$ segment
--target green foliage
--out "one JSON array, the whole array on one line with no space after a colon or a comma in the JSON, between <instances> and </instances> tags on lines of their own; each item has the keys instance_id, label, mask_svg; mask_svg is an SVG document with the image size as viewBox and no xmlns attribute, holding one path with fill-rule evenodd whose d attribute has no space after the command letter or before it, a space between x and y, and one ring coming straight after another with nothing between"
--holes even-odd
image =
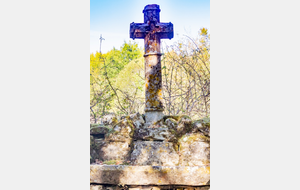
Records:
<instances>
[{"instance_id":1,"label":"green foliage","mask_svg":"<svg viewBox=\"0 0 300 190\"><path fill-rule=\"evenodd\" d=\"M117 161L118 160L106 160L108 161L104 161L103 164L110 165L116 165Z\"/></svg>"},{"instance_id":2,"label":"green foliage","mask_svg":"<svg viewBox=\"0 0 300 190\"><path fill-rule=\"evenodd\" d=\"M142 57L142 50L137 47L139 46L135 43L128 42L130 43L123 42L125 43L121 46L120 50L114 48L114 49L108 52L105 56L105 60L107 76L112 79L114 79L125 66L131 61Z\"/></svg>"},{"instance_id":3,"label":"green foliage","mask_svg":"<svg viewBox=\"0 0 300 190\"><path fill-rule=\"evenodd\" d=\"M130 165L130 162L129 161L117 160L106 160L108 161L104 161L103 164L110 165Z\"/></svg>"},{"instance_id":4,"label":"green foliage","mask_svg":"<svg viewBox=\"0 0 300 190\"><path fill-rule=\"evenodd\" d=\"M125 43L118 49L115 48L105 54L96 53L90 55L90 106L92 123L97 121L100 117L110 112L115 112L116 114L119 110L115 108L118 104L116 100L118 99L119 93L123 92L122 87L122 81L130 81L130 74L128 74L129 70L134 66L136 66L134 61L141 60L142 56L142 51L136 43ZM134 85L141 89L141 82L137 82L139 83L134 83ZM116 85L116 81L119 81L116 87L116 92L110 87ZM127 65L132 62L133 66L129 66L128 69L125 69ZM127 91L130 86L127 82L127 88L124 92L128 92ZM119 113L124 115L124 110ZM125 102L126 104L126 99L123 98ZM121 70L123 74L120 75Z\"/></svg>"}]
</instances>

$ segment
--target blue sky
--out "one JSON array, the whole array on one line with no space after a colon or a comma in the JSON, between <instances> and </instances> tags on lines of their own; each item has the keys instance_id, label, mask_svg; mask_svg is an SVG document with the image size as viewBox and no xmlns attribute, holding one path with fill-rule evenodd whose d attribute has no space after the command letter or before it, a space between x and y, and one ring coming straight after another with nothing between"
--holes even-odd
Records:
<instances>
[{"instance_id":1,"label":"blue sky","mask_svg":"<svg viewBox=\"0 0 300 190\"><path fill-rule=\"evenodd\" d=\"M196 36L200 28L203 27L210 29L210 0L133 0L90 0L90 53L94 53L99 50L99 38L101 33L105 39L102 43L102 53L106 53L114 47L119 48L124 42L133 41L129 37L129 26L131 22L139 23L143 23L143 14L142 12L145 6L149 4L158 4L161 10L160 15L160 22L172 22L174 26L174 38L171 40L166 39L161 41L164 45L166 43L169 45L178 39L184 34L192 37ZM143 39L136 39L134 41L138 43L140 47L143 47Z\"/></svg>"}]
</instances>

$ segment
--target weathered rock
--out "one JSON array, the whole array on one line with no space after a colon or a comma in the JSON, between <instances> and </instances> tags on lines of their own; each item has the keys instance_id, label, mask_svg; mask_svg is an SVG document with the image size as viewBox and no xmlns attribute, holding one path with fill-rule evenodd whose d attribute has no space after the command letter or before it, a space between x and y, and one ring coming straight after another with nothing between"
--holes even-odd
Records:
<instances>
[{"instance_id":1,"label":"weathered rock","mask_svg":"<svg viewBox=\"0 0 300 190\"><path fill-rule=\"evenodd\" d=\"M94 138L91 134L90 137L90 163L94 163L95 159L98 159L98 156L96 151L95 150L95 145Z\"/></svg>"},{"instance_id":2,"label":"weathered rock","mask_svg":"<svg viewBox=\"0 0 300 190\"><path fill-rule=\"evenodd\" d=\"M90 183L97 184L115 184L138 185L182 185L199 186L206 185L210 178L210 167L202 166L203 167L194 166L196 167L178 166L116 166L108 166L94 165L90 165Z\"/></svg>"},{"instance_id":3,"label":"weathered rock","mask_svg":"<svg viewBox=\"0 0 300 190\"><path fill-rule=\"evenodd\" d=\"M96 159L101 160L100 153L101 148L105 143L104 139L95 139L93 135L89 135L91 136L90 144L91 142L90 147L90 163L94 163Z\"/></svg>"},{"instance_id":4,"label":"weathered rock","mask_svg":"<svg viewBox=\"0 0 300 190\"><path fill-rule=\"evenodd\" d=\"M112 126L118 123L118 120L116 116L114 115L116 114L109 114L104 116L103 115L102 121L104 125L112 125Z\"/></svg>"},{"instance_id":5,"label":"weathered rock","mask_svg":"<svg viewBox=\"0 0 300 190\"><path fill-rule=\"evenodd\" d=\"M132 147L130 147L132 143L133 139L133 135L135 128L132 121L129 116L128 116L116 124L110 129L106 126L101 125L95 126L91 129L91 133L93 137L93 143L91 143L91 162L97 159L104 161L113 160L127 160L130 158L130 154Z\"/></svg>"},{"instance_id":6,"label":"weathered rock","mask_svg":"<svg viewBox=\"0 0 300 190\"><path fill-rule=\"evenodd\" d=\"M90 190L103 190L104 188L104 186L102 185L90 185Z\"/></svg>"},{"instance_id":7,"label":"weathered rock","mask_svg":"<svg viewBox=\"0 0 300 190\"><path fill-rule=\"evenodd\" d=\"M104 161L111 160L128 160L130 156L131 149L130 146L130 142L114 142L106 141L103 139L96 139L90 138L94 140L92 142L91 140L90 151L90 162L93 163L94 163L96 159Z\"/></svg>"},{"instance_id":8,"label":"weathered rock","mask_svg":"<svg viewBox=\"0 0 300 190\"><path fill-rule=\"evenodd\" d=\"M100 160L106 161L107 160L128 160L130 155L130 144L127 142L104 142L100 148L99 146L99 156Z\"/></svg>"},{"instance_id":9,"label":"weathered rock","mask_svg":"<svg viewBox=\"0 0 300 190\"><path fill-rule=\"evenodd\" d=\"M169 118L165 120L166 125L170 128L173 129L177 129L178 124L175 119L171 118Z\"/></svg>"},{"instance_id":10,"label":"weathered rock","mask_svg":"<svg viewBox=\"0 0 300 190\"><path fill-rule=\"evenodd\" d=\"M130 115L130 119L132 120L134 125L137 129L145 127L144 126L145 122L141 114L140 115L138 111L137 113L133 114Z\"/></svg>"},{"instance_id":11,"label":"weathered rock","mask_svg":"<svg viewBox=\"0 0 300 190\"><path fill-rule=\"evenodd\" d=\"M152 126L150 127L155 128L156 126L158 127L160 126L154 123L157 123L157 121L161 120L163 117L164 116L162 110L160 111L151 111L145 112L145 116L146 122L145 126L148 127Z\"/></svg>"},{"instance_id":12,"label":"weathered rock","mask_svg":"<svg viewBox=\"0 0 300 190\"><path fill-rule=\"evenodd\" d=\"M136 129L134 135L134 140L139 140L156 141L169 141L172 139L174 139L174 135L170 133L168 128L147 128L143 129Z\"/></svg>"},{"instance_id":13,"label":"weathered rock","mask_svg":"<svg viewBox=\"0 0 300 190\"><path fill-rule=\"evenodd\" d=\"M181 143L180 146L180 165L183 166L205 166L210 164L210 147L208 142L198 142L189 143L185 142Z\"/></svg>"},{"instance_id":14,"label":"weathered rock","mask_svg":"<svg viewBox=\"0 0 300 190\"><path fill-rule=\"evenodd\" d=\"M192 120L187 116L182 116L179 121L176 131L177 131L177 134L184 134L190 132L193 126L192 125Z\"/></svg>"},{"instance_id":15,"label":"weathered rock","mask_svg":"<svg viewBox=\"0 0 300 190\"><path fill-rule=\"evenodd\" d=\"M189 133L184 135L180 138L178 142L181 143L186 142L191 144L192 143L197 141L198 143L198 141L201 142L209 142L209 138L202 133L200 132L196 132L198 133Z\"/></svg>"},{"instance_id":16,"label":"weathered rock","mask_svg":"<svg viewBox=\"0 0 300 190\"><path fill-rule=\"evenodd\" d=\"M187 134L181 137L178 142L179 144L180 160L180 164L178 165L185 166L200 166L209 165L210 161L210 146L208 137L204 136L203 133L197 132L199 133L195 133Z\"/></svg>"},{"instance_id":17,"label":"weathered rock","mask_svg":"<svg viewBox=\"0 0 300 190\"><path fill-rule=\"evenodd\" d=\"M90 134L92 135L101 134L105 134L109 131L108 127L106 127L103 125L97 125L99 126L95 126L91 128L90 129Z\"/></svg>"},{"instance_id":18,"label":"weathered rock","mask_svg":"<svg viewBox=\"0 0 300 190\"><path fill-rule=\"evenodd\" d=\"M134 141L134 146L133 151L131 154L131 163L134 165L143 165L164 166L174 166L178 164L179 162L179 156L175 151L173 147L173 143L169 142L147 141Z\"/></svg>"},{"instance_id":19,"label":"weathered rock","mask_svg":"<svg viewBox=\"0 0 300 190\"><path fill-rule=\"evenodd\" d=\"M193 123L193 127L197 130L202 132L203 133L208 136L210 136L210 123L203 120L198 120Z\"/></svg>"},{"instance_id":20,"label":"weathered rock","mask_svg":"<svg viewBox=\"0 0 300 190\"><path fill-rule=\"evenodd\" d=\"M93 126L91 130L91 161L97 159L105 161L106 160L131 160L134 165L158 165L173 166L178 164L188 166L199 166L209 164L209 135L209 123L202 120L198 120L192 123L191 118L184 116L169 117L156 122L156 125L168 125L168 127L162 128L147 128L141 127L137 130L136 126L143 126L138 124L134 125L134 121L141 120L141 125L143 120L141 115L139 113L126 116L110 130L102 125ZM103 133L106 133L105 140ZM134 142L133 140L139 140Z\"/></svg>"},{"instance_id":21,"label":"weathered rock","mask_svg":"<svg viewBox=\"0 0 300 190\"><path fill-rule=\"evenodd\" d=\"M90 136L90 147L93 147L94 145L94 138L91 134Z\"/></svg>"},{"instance_id":22,"label":"weathered rock","mask_svg":"<svg viewBox=\"0 0 300 190\"><path fill-rule=\"evenodd\" d=\"M129 119L126 118L122 120L119 123L114 126L112 132L106 135L106 139L104 139L108 141L121 142L131 142L134 132L135 126L134 128L133 122Z\"/></svg>"},{"instance_id":23,"label":"weathered rock","mask_svg":"<svg viewBox=\"0 0 300 190\"><path fill-rule=\"evenodd\" d=\"M103 139L94 139L95 148L96 150L100 150L100 148L107 142Z\"/></svg>"}]
</instances>

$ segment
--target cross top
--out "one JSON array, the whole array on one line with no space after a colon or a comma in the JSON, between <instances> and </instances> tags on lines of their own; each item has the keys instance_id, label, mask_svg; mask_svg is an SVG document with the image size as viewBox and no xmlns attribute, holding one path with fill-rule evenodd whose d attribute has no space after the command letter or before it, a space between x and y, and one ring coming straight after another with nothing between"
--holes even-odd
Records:
<instances>
[{"instance_id":1,"label":"cross top","mask_svg":"<svg viewBox=\"0 0 300 190\"><path fill-rule=\"evenodd\" d=\"M159 5L153 4L145 6L144 11L143 9L144 17L144 23L148 23L148 20L149 22L154 21L155 23L160 22L160 18L159 14L160 12Z\"/></svg>"},{"instance_id":2,"label":"cross top","mask_svg":"<svg viewBox=\"0 0 300 190\"><path fill-rule=\"evenodd\" d=\"M173 29L173 25L170 21L170 23L160 23L160 17L159 13L160 13L159 5L153 4L145 6L145 7L143 11L144 15L144 23L136 23L132 22L130 25L130 38L144 39L147 33L151 32L155 32L157 36L158 34L160 39L164 39L168 38L169 39L173 38L174 34Z\"/></svg>"},{"instance_id":3,"label":"cross top","mask_svg":"<svg viewBox=\"0 0 300 190\"><path fill-rule=\"evenodd\" d=\"M162 84L160 43L161 39L169 39L173 38L174 34L173 29L173 25L171 22L167 23L160 23L160 15L159 17L160 10L159 5L154 4L146 5L143 11L144 15L144 23L135 23L133 21L130 25L130 38L135 39L144 39L145 55L144 53L145 61L145 99L145 109L146 125L150 125L161 119L163 117L163 113L164 108L162 100Z\"/></svg>"}]
</instances>

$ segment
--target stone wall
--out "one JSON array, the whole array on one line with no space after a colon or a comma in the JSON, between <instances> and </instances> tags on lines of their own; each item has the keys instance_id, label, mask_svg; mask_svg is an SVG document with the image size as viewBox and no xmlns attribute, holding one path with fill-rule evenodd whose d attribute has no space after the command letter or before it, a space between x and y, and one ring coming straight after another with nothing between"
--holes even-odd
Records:
<instances>
[{"instance_id":1,"label":"stone wall","mask_svg":"<svg viewBox=\"0 0 300 190\"><path fill-rule=\"evenodd\" d=\"M155 189L159 190L170 189L178 189L205 190L209 189L210 177L210 121L205 119L193 121L187 116L165 116L157 122L149 126L145 124L144 118L138 113L118 119L115 116L111 115L103 119L103 124L91 124L90 133L90 144L91 168L90 177L91 189L108 189L115 190L130 189L134 190L149 189Z\"/></svg>"},{"instance_id":2,"label":"stone wall","mask_svg":"<svg viewBox=\"0 0 300 190\"><path fill-rule=\"evenodd\" d=\"M110 115L108 119L106 117L105 124L92 124L90 131L90 142L91 164L95 163L104 164L114 160L123 163L140 166L146 165L161 166L205 166L209 165L210 149L210 123L206 120L202 120L192 121L188 116L166 116L161 120L148 127L145 127L145 122L142 116L138 113L126 117L122 117L119 121L116 117Z\"/></svg>"}]
</instances>

